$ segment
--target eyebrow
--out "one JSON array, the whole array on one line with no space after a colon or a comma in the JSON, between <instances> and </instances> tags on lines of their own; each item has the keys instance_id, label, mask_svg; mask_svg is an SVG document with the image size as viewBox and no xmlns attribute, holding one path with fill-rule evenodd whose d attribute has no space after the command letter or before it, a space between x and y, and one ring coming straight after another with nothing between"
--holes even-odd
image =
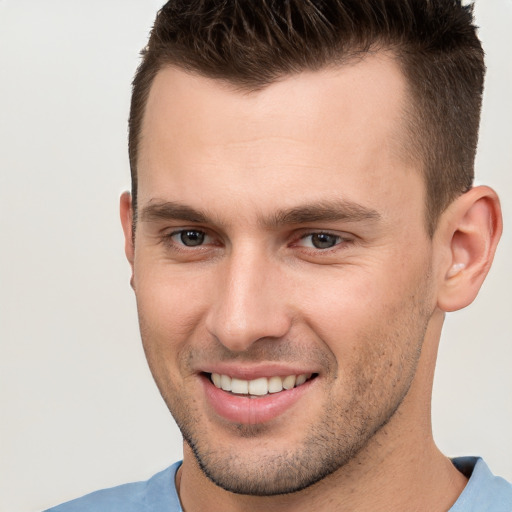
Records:
<instances>
[{"instance_id":1,"label":"eyebrow","mask_svg":"<svg viewBox=\"0 0 512 512\"><path fill-rule=\"evenodd\" d=\"M207 214L203 212L181 203L169 201L162 202L158 201L149 204L143 208L140 214L141 221L146 222L153 222L161 220L181 220L196 223L207 223L212 221Z\"/></svg>"},{"instance_id":2,"label":"eyebrow","mask_svg":"<svg viewBox=\"0 0 512 512\"><path fill-rule=\"evenodd\" d=\"M278 211L265 221L265 224L270 227L277 227L281 225L302 224L321 222L329 222L342 221L349 222L374 221L380 220L381 216L376 210L365 207L357 203L345 200L338 201L324 201L302 205L287 210L285 209Z\"/></svg>"},{"instance_id":3,"label":"eyebrow","mask_svg":"<svg viewBox=\"0 0 512 512\"><path fill-rule=\"evenodd\" d=\"M274 229L284 225L292 225L323 222L334 222L339 221L350 222L377 221L381 219L381 215L375 210L347 200L323 201L301 205L288 209L278 210L268 217L260 220L261 225ZM222 224L222 222L216 222L218 216L213 216L202 210L198 210L182 203L171 201L155 201L144 207L139 215L142 222L155 222L165 220L176 220L206 224L212 223L217 224Z\"/></svg>"}]
</instances>

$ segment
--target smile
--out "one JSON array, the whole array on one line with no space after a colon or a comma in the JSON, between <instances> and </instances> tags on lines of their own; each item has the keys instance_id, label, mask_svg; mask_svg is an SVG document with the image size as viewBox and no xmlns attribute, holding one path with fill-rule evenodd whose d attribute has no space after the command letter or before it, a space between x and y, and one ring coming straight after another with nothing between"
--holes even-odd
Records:
<instances>
[{"instance_id":1,"label":"smile","mask_svg":"<svg viewBox=\"0 0 512 512\"><path fill-rule=\"evenodd\" d=\"M261 373L257 375L247 375L248 379L242 379L239 371L235 378L227 373L213 373L206 372L202 374L202 379L204 395L210 409L215 415L231 423L242 424L258 424L271 421L291 410L300 401L318 389L319 373L300 373L281 376L274 375L266 376Z\"/></svg>"},{"instance_id":2,"label":"smile","mask_svg":"<svg viewBox=\"0 0 512 512\"><path fill-rule=\"evenodd\" d=\"M219 389L238 395L244 395L256 397L264 396L269 394L278 393L284 390L289 390L301 386L317 374L308 374L290 375L283 377L278 376L266 377L262 377L251 380L246 380L232 377L222 374L212 373L210 376L211 382Z\"/></svg>"}]
</instances>

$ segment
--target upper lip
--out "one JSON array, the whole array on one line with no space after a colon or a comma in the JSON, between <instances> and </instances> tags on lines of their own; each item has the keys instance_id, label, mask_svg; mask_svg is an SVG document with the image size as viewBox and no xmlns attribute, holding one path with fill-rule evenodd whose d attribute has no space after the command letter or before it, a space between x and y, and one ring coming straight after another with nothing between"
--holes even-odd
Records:
<instances>
[{"instance_id":1,"label":"upper lip","mask_svg":"<svg viewBox=\"0 0 512 512\"><path fill-rule=\"evenodd\" d=\"M202 373L216 373L220 375L225 375L244 380L251 380L263 377L269 377L278 376L283 377L291 375L311 374L318 373L317 369L286 365L281 363L268 363L257 365L244 365L229 363L219 363L205 366L198 370Z\"/></svg>"}]
</instances>

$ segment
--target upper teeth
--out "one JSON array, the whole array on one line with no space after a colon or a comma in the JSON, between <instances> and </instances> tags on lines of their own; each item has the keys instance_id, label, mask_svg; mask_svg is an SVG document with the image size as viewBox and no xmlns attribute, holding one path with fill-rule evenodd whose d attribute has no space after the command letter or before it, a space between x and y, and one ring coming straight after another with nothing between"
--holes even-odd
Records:
<instances>
[{"instance_id":1,"label":"upper teeth","mask_svg":"<svg viewBox=\"0 0 512 512\"><path fill-rule=\"evenodd\" d=\"M291 375L284 377L275 376L271 377L263 377L252 380L245 380L231 377L227 375L212 373L211 380L217 388L237 394L246 394L260 396L270 393L276 393L282 391L283 389L287 390L300 385L310 378L312 374Z\"/></svg>"}]
</instances>

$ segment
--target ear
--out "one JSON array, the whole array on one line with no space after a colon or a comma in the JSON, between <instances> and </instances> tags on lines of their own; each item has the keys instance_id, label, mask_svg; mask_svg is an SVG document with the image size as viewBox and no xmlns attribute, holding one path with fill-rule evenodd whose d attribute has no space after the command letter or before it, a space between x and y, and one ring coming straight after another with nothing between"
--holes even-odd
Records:
<instances>
[{"instance_id":1,"label":"ear","mask_svg":"<svg viewBox=\"0 0 512 512\"><path fill-rule=\"evenodd\" d=\"M131 195L129 192L124 192L120 198L120 216L125 239L125 253L132 270L132 277L131 281L133 286L134 251L133 224L133 215Z\"/></svg>"},{"instance_id":2,"label":"ear","mask_svg":"<svg viewBox=\"0 0 512 512\"><path fill-rule=\"evenodd\" d=\"M447 312L461 309L473 302L491 266L497 245L502 232L502 217L499 199L496 193L489 187L480 186L472 189L455 200L442 215L435 237L441 245L442 254L440 270L440 286L438 292L438 307L442 310Z\"/></svg>"}]
</instances>

